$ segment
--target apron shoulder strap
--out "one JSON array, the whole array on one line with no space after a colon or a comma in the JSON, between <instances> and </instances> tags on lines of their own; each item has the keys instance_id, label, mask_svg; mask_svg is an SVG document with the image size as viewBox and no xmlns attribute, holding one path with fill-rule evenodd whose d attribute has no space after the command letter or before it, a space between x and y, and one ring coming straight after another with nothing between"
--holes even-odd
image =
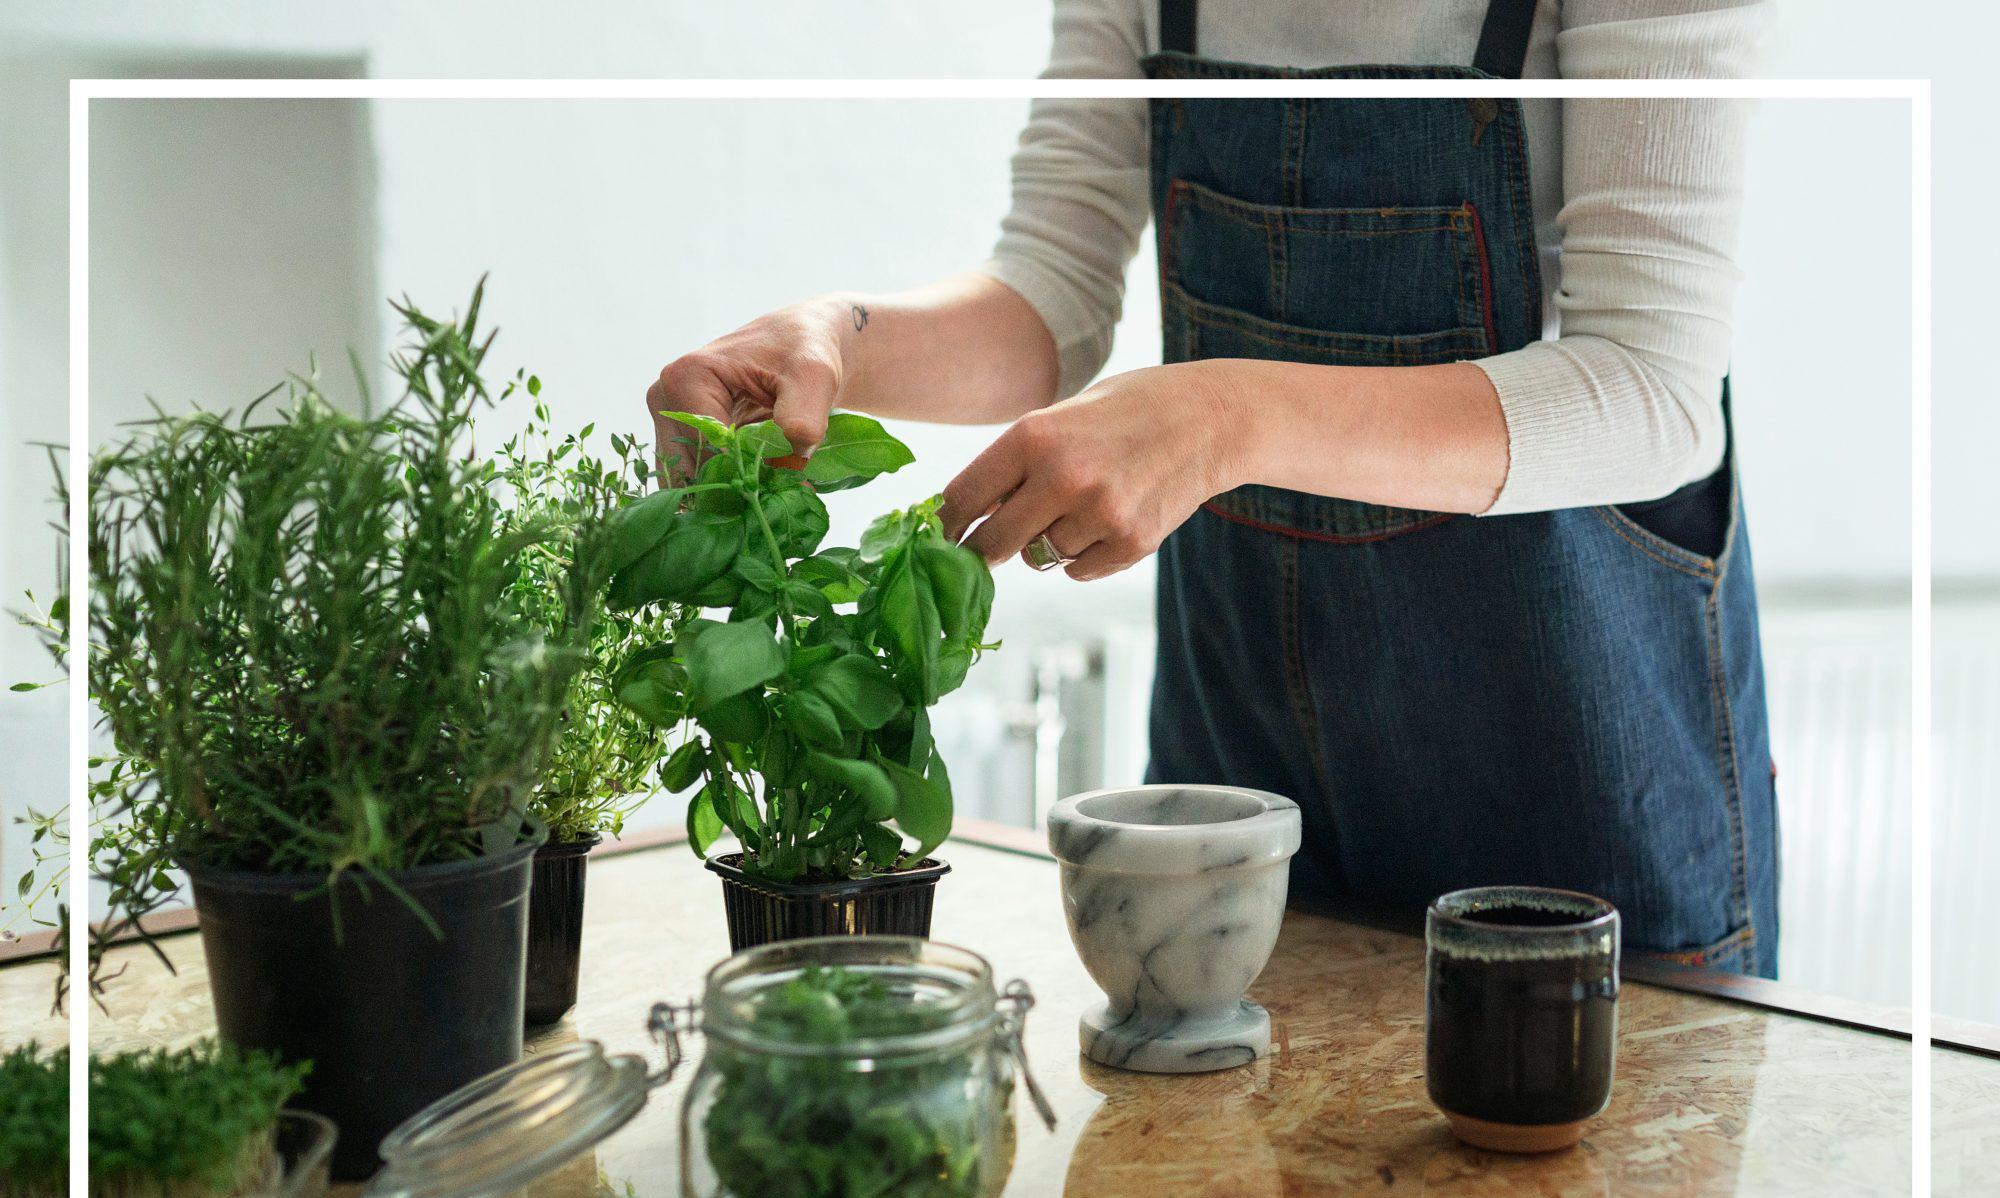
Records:
<instances>
[{"instance_id":1,"label":"apron shoulder strap","mask_svg":"<svg viewBox=\"0 0 2000 1198\"><path fill-rule=\"evenodd\" d=\"M1507 78L1521 78L1538 0L1490 0L1472 66L1492 76ZM1198 0L1159 0L1160 52L1193 55L1197 53Z\"/></svg>"},{"instance_id":2,"label":"apron shoulder strap","mask_svg":"<svg viewBox=\"0 0 2000 1198\"><path fill-rule=\"evenodd\" d=\"M1521 78L1537 7L1537 0L1490 0L1472 66L1489 75L1502 78Z\"/></svg>"},{"instance_id":3,"label":"apron shoulder strap","mask_svg":"<svg viewBox=\"0 0 2000 1198\"><path fill-rule=\"evenodd\" d=\"M1160 29L1160 50L1164 53L1181 53L1192 56L1197 52L1196 24L1197 20L1197 0L1162 0L1159 7Z\"/></svg>"}]
</instances>

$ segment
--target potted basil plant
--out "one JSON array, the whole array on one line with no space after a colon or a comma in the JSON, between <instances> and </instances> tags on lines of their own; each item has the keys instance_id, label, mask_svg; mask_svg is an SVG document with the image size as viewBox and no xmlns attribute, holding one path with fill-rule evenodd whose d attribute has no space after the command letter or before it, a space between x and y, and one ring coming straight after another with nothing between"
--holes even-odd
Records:
<instances>
[{"instance_id":1,"label":"potted basil plant","mask_svg":"<svg viewBox=\"0 0 2000 1198\"><path fill-rule=\"evenodd\" d=\"M936 881L949 867L930 856L952 828L952 786L931 734L929 708L961 683L980 653L993 598L992 577L978 555L944 538L934 498L876 520L855 548L821 546L830 524L820 493L856 486L914 460L908 449L867 416L837 412L818 450L802 462L770 420L737 427L681 413L698 468L689 480L624 505L610 522L614 571L608 599L614 611L652 611L664 617L668 634L622 661L612 683L620 701L679 741L660 768L662 788L676 793L700 783L686 810L689 842L703 858L725 830L740 847L706 862L722 879L733 948L810 935L872 933L927 935Z\"/></svg>"},{"instance_id":2,"label":"potted basil plant","mask_svg":"<svg viewBox=\"0 0 2000 1198\"><path fill-rule=\"evenodd\" d=\"M341 1126L333 1173L344 1180L373 1172L381 1136L431 1100L518 1058L522 1046L525 921L532 855L546 837L528 803L558 734L564 701L588 654L609 569L608 524L593 515L516 521L469 447L471 418L490 399L480 372L492 339L477 332L483 282L460 320L438 320L402 303L409 347L392 360L405 392L384 414L356 418L338 411L308 373L235 416L204 412L149 420L91 458L90 489L90 691L125 770L102 797L91 863L108 888L107 915L94 936L93 957L179 891L176 866L191 882L222 1041L315 1065L297 1101ZM556 620L527 602L519 585L530 552L552 545L570 562Z\"/></svg>"},{"instance_id":3,"label":"potted basil plant","mask_svg":"<svg viewBox=\"0 0 2000 1198\"><path fill-rule=\"evenodd\" d=\"M617 701L611 687L611 665L670 631L661 614L645 610L598 621L586 663L573 675L560 712L558 740L530 796L529 808L549 829L548 841L535 854L530 895L524 1016L529 1028L555 1023L574 1007L577 997L588 853L606 837L618 837L626 817L642 802L666 743L666 733ZM524 391L534 404L528 424L498 449L495 475L516 526L593 519L612 505L645 495L651 470L634 437L611 435L611 459L594 457L587 446L595 426L557 437L539 377L517 374L500 398ZM549 635L558 635L568 619L571 561L562 544L539 543L526 550L515 590Z\"/></svg>"}]
</instances>

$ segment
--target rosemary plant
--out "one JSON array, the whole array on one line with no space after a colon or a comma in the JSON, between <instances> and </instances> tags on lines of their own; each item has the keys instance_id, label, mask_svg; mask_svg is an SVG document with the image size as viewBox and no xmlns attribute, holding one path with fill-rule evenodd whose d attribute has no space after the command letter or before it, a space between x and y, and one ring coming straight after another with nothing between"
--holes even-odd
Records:
<instances>
[{"instance_id":1,"label":"rosemary plant","mask_svg":"<svg viewBox=\"0 0 2000 1198\"><path fill-rule=\"evenodd\" d=\"M411 338L392 361L405 392L385 415L359 419L334 410L313 373L293 377L242 412L157 416L93 458L90 475L90 687L128 771L108 795L91 859L111 892L96 949L174 893L171 864L347 877L401 894L391 875L402 869L490 853L519 842L527 825L527 800L556 740L564 700L589 651L609 567L607 526L593 510L516 520L491 484L492 467L469 456L469 423L490 398L480 372L492 341L477 332L484 281L459 321L432 319L407 301L397 306ZM573 564L557 594L534 604L521 584L531 553L549 546Z\"/></svg>"}]
</instances>

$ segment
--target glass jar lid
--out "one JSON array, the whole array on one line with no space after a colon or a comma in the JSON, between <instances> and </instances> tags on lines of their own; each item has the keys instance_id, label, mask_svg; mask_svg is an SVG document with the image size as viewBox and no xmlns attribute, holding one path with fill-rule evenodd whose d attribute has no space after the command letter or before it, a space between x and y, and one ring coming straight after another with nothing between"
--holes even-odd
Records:
<instances>
[{"instance_id":1,"label":"glass jar lid","mask_svg":"<svg viewBox=\"0 0 2000 1198\"><path fill-rule=\"evenodd\" d=\"M582 1041L533 1056L481 1078L431 1104L392 1131L378 1149L386 1164L362 1193L369 1198L467 1198L511 1191L560 1167L628 1123L644 1105L650 1088L670 1075L675 1059L660 1074L650 1074L643 1059L631 1054L608 1056L596 1041Z\"/></svg>"},{"instance_id":2,"label":"glass jar lid","mask_svg":"<svg viewBox=\"0 0 2000 1198\"><path fill-rule=\"evenodd\" d=\"M692 1004L656 1003L646 1025L666 1057L656 1072L635 1054L607 1055L600 1043L585 1040L541 1053L473 1081L425 1108L391 1132L378 1149L386 1164L363 1191L364 1198L465 1198L509 1192L552 1172L621 1128L643 1108L651 1089L671 1079L681 1061L683 1038L698 1033L762 1053L880 1058L948 1049L984 1034L1012 1057L1036 1110L1052 1130L1055 1113L1028 1070L1021 1030L1034 996L1019 979L997 993L986 961L968 950L909 937L858 936L789 941L744 951L710 970L698 1021ZM788 1019L771 1020L766 1002L807 970L837 966L867 977L890 997L880 1026L859 1021L830 1043L819 1027L794 1028Z\"/></svg>"}]
</instances>

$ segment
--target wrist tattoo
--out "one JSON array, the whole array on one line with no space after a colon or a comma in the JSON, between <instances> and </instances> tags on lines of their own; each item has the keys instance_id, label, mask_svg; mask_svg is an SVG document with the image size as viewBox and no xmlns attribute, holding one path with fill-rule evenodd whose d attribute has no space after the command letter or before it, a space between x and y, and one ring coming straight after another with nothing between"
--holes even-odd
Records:
<instances>
[{"instance_id":1,"label":"wrist tattoo","mask_svg":"<svg viewBox=\"0 0 2000 1198\"><path fill-rule=\"evenodd\" d=\"M851 305L851 313L854 329L858 332L864 329L869 321L869 314L867 309L860 304Z\"/></svg>"}]
</instances>

